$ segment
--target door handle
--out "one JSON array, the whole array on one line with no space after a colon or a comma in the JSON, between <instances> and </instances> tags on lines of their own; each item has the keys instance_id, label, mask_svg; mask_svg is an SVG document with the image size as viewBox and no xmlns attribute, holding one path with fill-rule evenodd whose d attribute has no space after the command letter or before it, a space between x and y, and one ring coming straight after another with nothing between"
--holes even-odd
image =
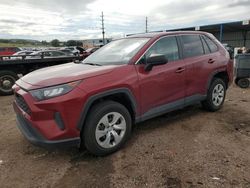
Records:
<instances>
[{"instance_id":1,"label":"door handle","mask_svg":"<svg viewBox=\"0 0 250 188\"><path fill-rule=\"evenodd\" d=\"M179 73L180 73L184 71L185 69L186 68L180 67L174 72Z\"/></svg>"},{"instance_id":2,"label":"door handle","mask_svg":"<svg viewBox=\"0 0 250 188\"><path fill-rule=\"evenodd\" d=\"M214 63L216 61L213 59L209 59L208 62L210 64Z\"/></svg>"}]
</instances>

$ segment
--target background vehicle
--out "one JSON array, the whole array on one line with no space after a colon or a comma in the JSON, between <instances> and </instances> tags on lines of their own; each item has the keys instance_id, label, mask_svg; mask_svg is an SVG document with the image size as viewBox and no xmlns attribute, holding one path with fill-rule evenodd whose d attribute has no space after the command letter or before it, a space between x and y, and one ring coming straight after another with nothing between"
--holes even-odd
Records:
<instances>
[{"instance_id":1,"label":"background vehicle","mask_svg":"<svg viewBox=\"0 0 250 188\"><path fill-rule=\"evenodd\" d=\"M249 82L250 76L250 54L238 54L236 57L236 70L235 68L236 76L235 81L236 85L237 85L242 88L248 88L250 85L250 80Z\"/></svg>"},{"instance_id":2,"label":"background vehicle","mask_svg":"<svg viewBox=\"0 0 250 188\"><path fill-rule=\"evenodd\" d=\"M226 43L223 43L223 45L225 48L229 53L231 59L235 58L234 57L234 47L233 47Z\"/></svg>"},{"instance_id":3,"label":"background vehicle","mask_svg":"<svg viewBox=\"0 0 250 188\"><path fill-rule=\"evenodd\" d=\"M92 47L94 48L90 48L83 52L82 54L84 58L88 57L89 55L93 53L100 48L98 47Z\"/></svg>"},{"instance_id":4,"label":"background vehicle","mask_svg":"<svg viewBox=\"0 0 250 188\"><path fill-rule=\"evenodd\" d=\"M17 52L22 50L19 49L21 48L13 47L0 47L0 56L8 55L12 55Z\"/></svg>"},{"instance_id":5,"label":"background vehicle","mask_svg":"<svg viewBox=\"0 0 250 188\"><path fill-rule=\"evenodd\" d=\"M76 47L76 49L80 52L78 53L82 54L86 51L83 47L79 46Z\"/></svg>"},{"instance_id":6,"label":"background vehicle","mask_svg":"<svg viewBox=\"0 0 250 188\"><path fill-rule=\"evenodd\" d=\"M2 58L8 58L5 60L1 60L1 56L0 59L0 95L9 95L13 94L12 87L14 85L15 81L19 79L19 75L25 75L31 72L40 68L56 65L71 62L77 60L82 60L82 57L78 56L69 56L51 57L41 58L41 57L34 59L30 58L18 59L9 59L9 55L8 57L3 56Z\"/></svg>"},{"instance_id":7,"label":"background vehicle","mask_svg":"<svg viewBox=\"0 0 250 188\"><path fill-rule=\"evenodd\" d=\"M130 135L133 123L137 123L183 107L201 102L202 106L208 110L214 112L220 109L224 102L226 91L233 79L233 63L230 59L229 54L213 35L202 32L164 32L156 34L152 33L133 36L113 41L98 50L79 63L70 63L36 71L23 77L17 81L14 87L15 98L14 107L17 117L18 126L22 132L32 143L47 147L63 147L82 144L92 153L96 155L106 155L116 151L126 142Z\"/></svg>"},{"instance_id":8,"label":"background vehicle","mask_svg":"<svg viewBox=\"0 0 250 188\"><path fill-rule=\"evenodd\" d=\"M65 49L60 49L62 50L58 50L64 53L68 56L74 56L74 55L71 50Z\"/></svg>"},{"instance_id":9,"label":"background vehicle","mask_svg":"<svg viewBox=\"0 0 250 188\"><path fill-rule=\"evenodd\" d=\"M24 51L20 51L13 54L13 56L17 56L15 57L11 57L8 59L21 59L26 58L26 55L29 55L33 53L35 51L31 51L23 50Z\"/></svg>"},{"instance_id":10,"label":"background vehicle","mask_svg":"<svg viewBox=\"0 0 250 188\"><path fill-rule=\"evenodd\" d=\"M42 51L37 51L30 54L32 56L28 56L25 58L30 59L45 58L63 57L67 56L69 55L61 51L57 50L44 50Z\"/></svg>"},{"instance_id":11,"label":"background vehicle","mask_svg":"<svg viewBox=\"0 0 250 188\"><path fill-rule=\"evenodd\" d=\"M70 50L72 54L73 53L74 55L78 55L80 52L78 48L79 47L67 47L63 48L66 50Z\"/></svg>"}]
</instances>

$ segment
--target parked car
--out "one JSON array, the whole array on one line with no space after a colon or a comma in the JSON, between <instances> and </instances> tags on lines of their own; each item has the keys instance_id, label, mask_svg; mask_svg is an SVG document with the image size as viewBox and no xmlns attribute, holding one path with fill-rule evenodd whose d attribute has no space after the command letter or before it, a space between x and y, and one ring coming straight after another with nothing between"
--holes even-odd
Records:
<instances>
[{"instance_id":1,"label":"parked car","mask_svg":"<svg viewBox=\"0 0 250 188\"><path fill-rule=\"evenodd\" d=\"M75 146L83 145L92 153L100 156L109 154L118 150L128 139L131 133L132 125L177 109L200 102L205 109L213 112L219 110L223 105L227 89L233 80L233 63L230 59L228 53L222 45L212 34L201 32L186 32L167 32L136 35L113 41L99 49L80 63L71 63L38 70L31 73L19 79L13 87L15 96L14 107L17 117L17 126L30 142L44 147Z\"/></svg>"},{"instance_id":2,"label":"parked car","mask_svg":"<svg viewBox=\"0 0 250 188\"><path fill-rule=\"evenodd\" d=\"M15 57L11 57L9 58L15 60L19 59L23 59L23 57L26 58L26 55L29 55L35 51L31 51L23 50L24 51L20 51L13 54L13 56L17 56Z\"/></svg>"},{"instance_id":3,"label":"parked car","mask_svg":"<svg viewBox=\"0 0 250 188\"><path fill-rule=\"evenodd\" d=\"M66 50L70 50L72 54L73 53L74 55L78 55L80 52L78 48L76 47L68 47L64 48Z\"/></svg>"},{"instance_id":4,"label":"parked car","mask_svg":"<svg viewBox=\"0 0 250 188\"><path fill-rule=\"evenodd\" d=\"M79 52L79 54L82 54L86 51L85 48L81 47L82 46L77 46L76 48Z\"/></svg>"},{"instance_id":5,"label":"parked car","mask_svg":"<svg viewBox=\"0 0 250 188\"><path fill-rule=\"evenodd\" d=\"M92 47L94 48L90 48L83 52L82 55L84 58L88 57L89 55L93 53L100 48L98 47Z\"/></svg>"},{"instance_id":6,"label":"parked car","mask_svg":"<svg viewBox=\"0 0 250 188\"><path fill-rule=\"evenodd\" d=\"M59 50L64 53L68 56L74 56L74 54L70 51L72 50L64 49Z\"/></svg>"},{"instance_id":7,"label":"parked car","mask_svg":"<svg viewBox=\"0 0 250 188\"><path fill-rule=\"evenodd\" d=\"M67 56L67 54L61 51L57 50L45 50L41 51L37 51L30 54L32 56L28 56L25 58L29 59L33 59L46 58L63 57Z\"/></svg>"},{"instance_id":8,"label":"parked car","mask_svg":"<svg viewBox=\"0 0 250 188\"><path fill-rule=\"evenodd\" d=\"M21 51L21 49L16 47L0 47L0 56L5 56L12 55L17 52L20 51Z\"/></svg>"},{"instance_id":9,"label":"parked car","mask_svg":"<svg viewBox=\"0 0 250 188\"><path fill-rule=\"evenodd\" d=\"M236 76L235 81L236 85L237 85L242 88L249 88L250 84L250 54L240 54L236 56L236 70L235 68Z\"/></svg>"}]
</instances>

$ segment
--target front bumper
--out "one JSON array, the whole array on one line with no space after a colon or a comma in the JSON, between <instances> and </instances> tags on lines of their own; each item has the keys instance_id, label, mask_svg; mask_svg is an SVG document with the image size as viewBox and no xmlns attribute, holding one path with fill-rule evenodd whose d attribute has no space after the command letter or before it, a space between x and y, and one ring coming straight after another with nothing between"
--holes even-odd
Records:
<instances>
[{"instance_id":1,"label":"front bumper","mask_svg":"<svg viewBox=\"0 0 250 188\"><path fill-rule=\"evenodd\" d=\"M15 111L17 118L17 125L20 130L27 139L32 143L36 145L42 146L46 148L53 148L71 146L80 146L80 132L77 127L82 108L85 101L85 95L83 91L77 88L67 94L50 99L42 101L35 101L29 92L23 89L19 85L15 85L14 89L14 93L15 99L13 103L13 107Z\"/></svg>"},{"instance_id":2,"label":"front bumper","mask_svg":"<svg viewBox=\"0 0 250 188\"><path fill-rule=\"evenodd\" d=\"M37 130L33 128L31 124L25 117L18 113L16 115L17 125L20 130L27 139L28 140L35 145L41 146L49 149L52 148L62 148L74 146L80 147L80 139L79 137L67 139L52 141L45 139Z\"/></svg>"}]
</instances>

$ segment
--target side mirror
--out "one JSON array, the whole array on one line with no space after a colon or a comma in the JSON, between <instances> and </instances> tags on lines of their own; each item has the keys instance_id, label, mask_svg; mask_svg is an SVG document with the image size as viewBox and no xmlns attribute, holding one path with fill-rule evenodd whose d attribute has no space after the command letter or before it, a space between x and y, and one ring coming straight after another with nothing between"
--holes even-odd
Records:
<instances>
[{"instance_id":1,"label":"side mirror","mask_svg":"<svg viewBox=\"0 0 250 188\"><path fill-rule=\"evenodd\" d=\"M146 62L145 67L144 66L145 71L149 71L152 70L153 66L162 65L167 63L168 61L168 59L164 56L166 55L158 54L153 56L152 56L148 58L147 58Z\"/></svg>"}]
</instances>

